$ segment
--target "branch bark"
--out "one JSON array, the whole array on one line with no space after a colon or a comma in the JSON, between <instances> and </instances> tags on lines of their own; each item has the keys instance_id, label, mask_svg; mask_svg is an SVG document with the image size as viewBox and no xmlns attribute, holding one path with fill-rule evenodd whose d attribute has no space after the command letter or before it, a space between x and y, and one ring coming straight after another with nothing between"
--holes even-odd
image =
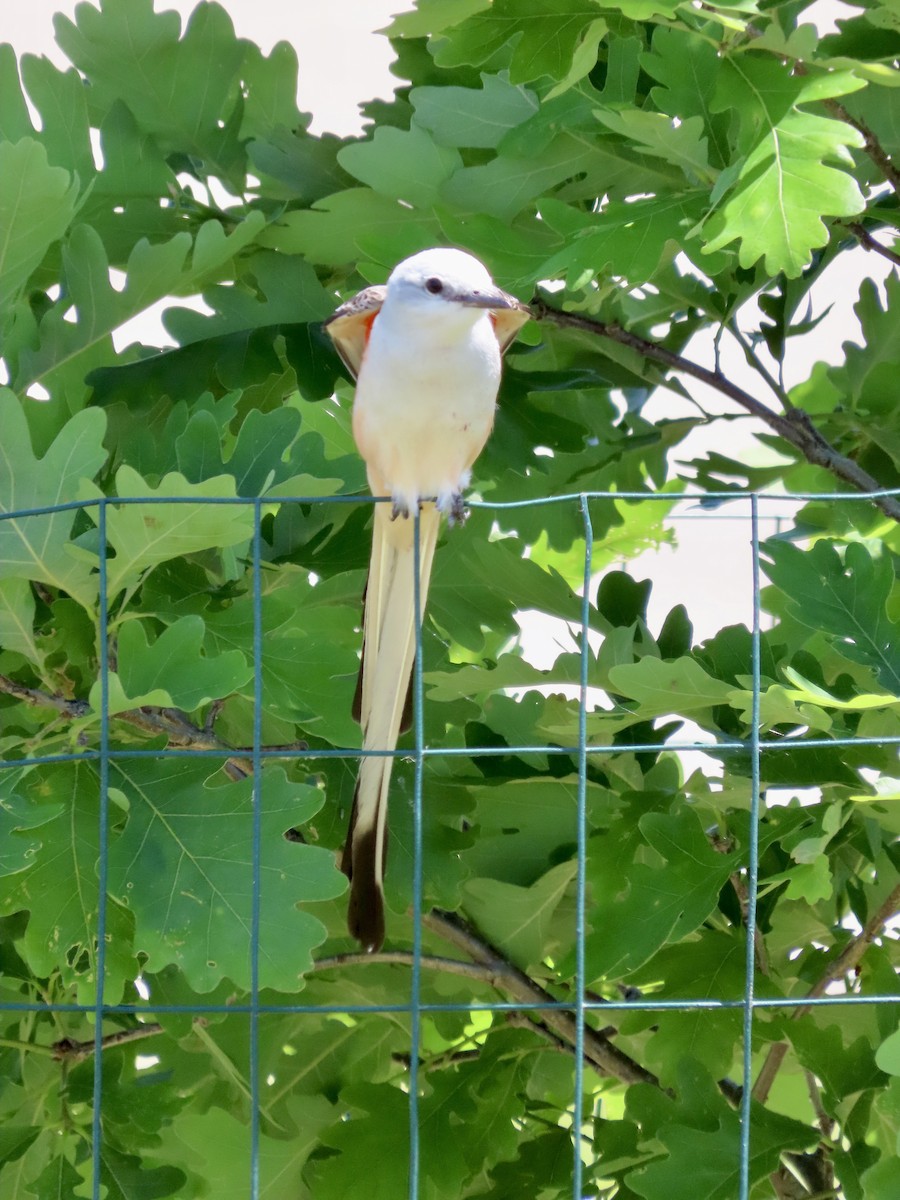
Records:
<instances>
[{"instance_id":1,"label":"branch bark","mask_svg":"<svg viewBox=\"0 0 900 1200\"><path fill-rule=\"evenodd\" d=\"M533 316L561 327L575 328L614 341L635 351L644 358L704 383L734 401L752 415L759 419L797 450L808 461L827 470L840 480L861 492L871 495L872 503L893 520L900 522L900 499L879 494L884 490L877 480L829 443L813 424L809 416L801 409L794 407L784 414L775 412L749 393L732 382L719 371L706 368L626 329L614 322L603 322L584 315L555 309L539 296L530 306Z\"/></svg>"},{"instance_id":2,"label":"branch bark","mask_svg":"<svg viewBox=\"0 0 900 1200\"><path fill-rule=\"evenodd\" d=\"M555 1002L554 997L528 976L507 961L455 914L433 910L423 917L423 923L440 937L454 945L491 973L493 985L512 999L529 1005ZM585 1026L583 1030L584 1057L595 1069L626 1084L645 1083L661 1088L658 1078L612 1044L594 1029ZM577 1018L573 1012L548 1007L536 1012L544 1026L574 1051L577 1037Z\"/></svg>"},{"instance_id":3,"label":"branch bark","mask_svg":"<svg viewBox=\"0 0 900 1200\"><path fill-rule=\"evenodd\" d=\"M158 1023L148 1023L130 1029L118 1031L103 1037L101 1045L102 1050L156 1036L163 1032L163 1026ZM95 1054L96 1047L94 1039L83 1041L74 1041L68 1038L64 1038L52 1044L53 1057L60 1061L79 1062Z\"/></svg>"},{"instance_id":4,"label":"branch bark","mask_svg":"<svg viewBox=\"0 0 900 1200\"><path fill-rule=\"evenodd\" d=\"M471 961L434 956L422 956L419 961L423 967L452 973L488 984L510 999L528 1005L556 1003L555 998L527 975L511 964L455 914L433 910L423 916L423 924L467 955ZM606 1036L585 1025L583 1036L584 1057L586 1062L600 1072L627 1084L642 1082L661 1087L658 1078L610 1043ZM554 1008L547 1008L509 1016L510 1023L532 1029L560 1050L574 1055L577 1035L577 1021L574 1013ZM408 951L382 951L370 954L352 953L333 956L315 961L313 969L317 971L354 965L385 963L412 965L414 956Z\"/></svg>"},{"instance_id":5,"label":"branch bark","mask_svg":"<svg viewBox=\"0 0 900 1200\"><path fill-rule=\"evenodd\" d=\"M874 133L865 122L852 116L845 106L833 98L824 99L824 107L832 116L856 129L864 139L863 150L879 169L896 192L900 192L900 173Z\"/></svg>"},{"instance_id":6,"label":"branch bark","mask_svg":"<svg viewBox=\"0 0 900 1200\"><path fill-rule=\"evenodd\" d=\"M220 751L225 759L225 770L234 780L252 776L253 766L246 756L252 752L250 748L233 746L219 739L208 726L202 728L196 725L179 709L147 706L114 714L114 720L125 722L151 735L165 735L173 747ZM37 689L27 687L4 675L0 675L0 694L6 694L35 706L48 707L73 720L83 718L92 712L90 705L85 700L71 699ZM305 749L304 743L298 743L293 749ZM285 749L288 747L278 746L265 749Z\"/></svg>"},{"instance_id":7,"label":"branch bark","mask_svg":"<svg viewBox=\"0 0 900 1200\"><path fill-rule=\"evenodd\" d=\"M846 226L854 235L864 249L874 252L883 257L895 265L900 267L900 254L879 242L868 232L864 226L857 222L850 222Z\"/></svg>"},{"instance_id":8,"label":"branch bark","mask_svg":"<svg viewBox=\"0 0 900 1200\"><path fill-rule=\"evenodd\" d=\"M900 908L900 884L898 884L856 937L850 941L808 993L807 998L814 999L824 995L829 985L853 970L858 965L869 946ZM767 1101L774 1080L787 1053L788 1045L785 1041L771 1046L753 1088L753 1098L763 1105ZM801 1005L791 1011L790 1019L796 1020L810 1012L809 1005Z\"/></svg>"}]
</instances>

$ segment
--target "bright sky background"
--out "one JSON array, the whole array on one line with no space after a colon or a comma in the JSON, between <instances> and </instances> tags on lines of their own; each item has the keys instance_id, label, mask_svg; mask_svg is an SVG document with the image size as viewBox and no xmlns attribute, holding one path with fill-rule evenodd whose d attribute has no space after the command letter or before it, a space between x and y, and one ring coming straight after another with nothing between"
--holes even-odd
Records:
<instances>
[{"instance_id":1,"label":"bright sky background","mask_svg":"<svg viewBox=\"0 0 900 1200\"><path fill-rule=\"evenodd\" d=\"M314 114L313 132L329 131L344 135L361 130L357 106L358 102L375 97L389 97L397 81L388 71L393 54L388 40L372 32L387 25L392 15L412 6L404 0L293 0L218 0L233 21L237 35L255 41L267 54L277 41L289 41L297 52L299 63L299 107ZM53 42L52 18L57 11L73 16L77 0L3 0L3 12L0 18L0 40L10 42L19 53L27 51L46 55L61 65L67 62ZM156 0L155 10L173 9L179 12L184 20L197 5L197 0ZM100 8L99 0L90 1Z\"/></svg>"},{"instance_id":2,"label":"bright sky background","mask_svg":"<svg viewBox=\"0 0 900 1200\"><path fill-rule=\"evenodd\" d=\"M373 32L385 26L393 13L411 8L411 0L255 0L219 0L232 18L238 34L256 41L267 53L278 40L289 40L297 51L300 67L299 106L313 113L313 132L356 133L362 128L356 103L374 97L389 97L397 80L388 72L393 53L387 40ZM627 568L638 578L648 574L655 580L650 623L657 628L668 607L679 601L686 604L699 637L708 636L727 623L750 621L750 573L749 528L746 520L679 520L677 528L679 547L645 555ZM858 294L860 280L867 275L882 281L890 267L882 258L861 251L844 257L821 291L821 307L832 304L832 310L814 333L792 345L787 384L806 378L810 365L821 358L835 363L842 359L842 343L859 331L852 307ZM0 35L20 52L44 53L60 63L66 62L53 42L52 17L55 12L73 13L76 0L5 0ZM696 431L676 457L686 460L714 445L738 459L753 449L743 424ZM835 17L850 15L853 10L835 0L816 0L804 16L823 32L833 29ZM722 365L730 376L758 396L766 395L736 352L727 354ZM645 410L646 417L658 419L691 410L670 393L661 391ZM731 403L691 382L691 392L713 411L729 411ZM156 9L171 8L186 16L195 8L195 0L156 0ZM710 338L691 345L689 355L712 366ZM544 641L544 655L552 661L556 651ZM161 333L144 334L150 343L161 343Z\"/></svg>"}]
</instances>

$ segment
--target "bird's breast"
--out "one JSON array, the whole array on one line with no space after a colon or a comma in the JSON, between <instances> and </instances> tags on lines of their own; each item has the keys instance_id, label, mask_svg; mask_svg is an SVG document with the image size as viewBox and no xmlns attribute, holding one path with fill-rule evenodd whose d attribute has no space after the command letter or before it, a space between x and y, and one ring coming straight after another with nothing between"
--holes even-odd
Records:
<instances>
[{"instance_id":1,"label":"bird's breast","mask_svg":"<svg viewBox=\"0 0 900 1200\"><path fill-rule=\"evenodd\" d=\"M500 376L500 350L486 314L461 337L428 337L382 325L382 318L375 322L358 378L352 425L357 446L374 476L389 493L410 498L451 494L464 488L470 467L481 450L491 430Z\"/></svg>"}]
</instances>

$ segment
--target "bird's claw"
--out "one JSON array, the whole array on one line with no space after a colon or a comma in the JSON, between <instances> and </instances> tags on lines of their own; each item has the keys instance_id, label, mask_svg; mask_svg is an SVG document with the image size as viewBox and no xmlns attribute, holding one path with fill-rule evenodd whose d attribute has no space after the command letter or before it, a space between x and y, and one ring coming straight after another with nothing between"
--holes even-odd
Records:
<instances>
[{"instance_id":1,"label":"bird's claw","mask_svg":"<svg viewBox=\"0 0 900 1200\"><path fill-rule=\"evenodd\" d=\"M466 521L468 517L468 510L460 493L456 493L452 496L448 512L448 521L451 526L456 525L463 525Z\"/></svg>"}]
</instances>

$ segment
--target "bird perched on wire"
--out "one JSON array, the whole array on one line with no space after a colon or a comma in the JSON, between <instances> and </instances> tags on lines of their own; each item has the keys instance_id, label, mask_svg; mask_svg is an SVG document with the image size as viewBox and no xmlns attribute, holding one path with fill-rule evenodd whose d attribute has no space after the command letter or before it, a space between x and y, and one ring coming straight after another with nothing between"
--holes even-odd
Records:
<instances>
[{"instance_id":1,"label":"bird perched on wire","mask_svg":"<svg viewBox=\"0 0 900 1200\"><path fill-rule=\"evenodd\" d=\"M349 932L370 952L381 948L385 931L383 880L386 857L388 793L394 757L364 752L394 750L405 718L416 640L414 565L415 513L419 513L419 601L424 608L442 513L455 523L465 518L462 494L469 481L471 468L492 430L503 353L529 315L526 306L496 287L482 262L458 249L434 248L409 257L396 266L385 285L366 288L339 308L325 325L343 361L357 381L353 413L353 437L366 466L371 494L391 501L375 505L373 539L363 621L363 652L354 711L362 726L363 754L341 866L351 881L348 921Z\"/></svg>"}]
</instances>

